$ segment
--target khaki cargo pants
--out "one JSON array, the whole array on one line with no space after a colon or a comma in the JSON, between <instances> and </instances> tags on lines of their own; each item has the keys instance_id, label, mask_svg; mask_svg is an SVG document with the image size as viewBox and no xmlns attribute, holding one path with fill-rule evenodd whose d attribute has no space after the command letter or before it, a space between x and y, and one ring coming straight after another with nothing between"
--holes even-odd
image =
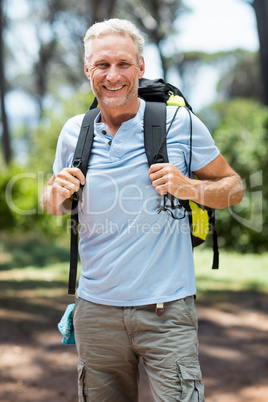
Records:
<instances>
[{"instance_id":1,"label":"khaki cargo pants","mask_svg":"<svg viewBox=\"0 0 268 402\"><path fill-rule=\"evenodd\" d=\"M163 316L159 317L155 312L155 305L132 307L115 307L96 304L77 298L75 308L73 313L76 343L79 358L78 369L78 386L79 402L91 401L104 402L138 402L138 381L139 377L138 368L139 358L143 359L153 396L155 402L179 401L188 402L204 402L204 393L198 356L197 319L194 301L194 296L172 302L165 303Z\"/></svg>"}]
</instances>

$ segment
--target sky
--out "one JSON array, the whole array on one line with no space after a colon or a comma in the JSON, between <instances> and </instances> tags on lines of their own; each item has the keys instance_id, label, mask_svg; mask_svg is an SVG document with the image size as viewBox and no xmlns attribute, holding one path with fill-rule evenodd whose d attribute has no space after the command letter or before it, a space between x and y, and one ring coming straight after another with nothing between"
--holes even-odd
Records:
<instances>
[{"instance_id":1,"label":"sky","mask_svg":"<svg viewBox=\"0 0 268 402\"><path fill-rule=\"evenodd\" d=\"M257 35L255 14L253 8L246 1L240 0L184 0L185 4L193 9L194 12L190 14L178 23L178 28L181 32L180 37L180 46L185 50L201 50L209 52L214 52L220 50L227 50L234 49L239 47L251 50L258 50L258 39Z\"/></svg>"},{"instance_id":2,"label":"sky","mask_svg":"<svg viewBox=\"0 0 268 402\"><path fill-rule=\"evenodd\" d=\"M192 9L192 12L179 19L176 28L179 32L177 41L173 41L172 45L180 51L201 50L199 51L211 52L241 48L253 51L258 50L258 39L257 35L255 15L252 7L242 0L184 0L185 5ZM196 111L212 101L215 97L215 87L218 77L215 71L211 69L205 69L202 74L196 81L196 88L192 99L188 99ZM158 78L162 76L162 71L159 65L159 61L157 53L154 48L148 47L145 52L146 68L145 76L148 78ZM19 113L25 115L34 113L34 106L31 107L22 97L21 103L19 100L20 96L11 94L7 99L8 109L13 112L16 117ZM171 82L177 86L179 82ZM204 91L204 82L206 86L206 91ZM23 4L18 0L18 4Z\"/></svg>"},{"instance_id":3,"label":"sky","mask_svg":"<svg viewBox=\"0 0 268 402\"><path fill-rule=\"evenodd\" d=\"M193 10L177 21L176 28L178 32L178 40L173 43L174 48L180 51L202 51L210 53L235 49L240 48L252 51L258 50L259 45L257 31L255 14L253 8L243 0L184 0L185 5ZM191 94L188 100L192 105L195 111L200 109L213 101L216 96L216 84L218 80L218 75L214 68L204 68L198 77L193 77L196 81L194 93ZM149 47L145 53L146 69L145 76L152 79L161 76L161 70L157 53L153 48ZM178 86L179 82L171 82Z\"/></svg>"}]
</instances>

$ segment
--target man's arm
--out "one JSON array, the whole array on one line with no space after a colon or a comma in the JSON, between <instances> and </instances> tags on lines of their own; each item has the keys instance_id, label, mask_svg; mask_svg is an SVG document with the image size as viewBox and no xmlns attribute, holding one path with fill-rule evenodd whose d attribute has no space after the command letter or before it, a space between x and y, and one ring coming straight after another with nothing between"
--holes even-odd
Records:
<instances>
[{"instance_id":1,"label":"man's arm","mask_svg":"<svg viewBox=\"0 0 268 402\"><path fill-rule=\"evenodd\" d=\"M80 169L76 168L65 168L55 177L54 173L47 183L42 192L41 199L41 203L44 209L49 213L55 215L64 215L70 212L71 208L71 196L78 190L80 186L85 184L85 179L83 174Z\"/></svg>"},{"instance_id":2,"label":"man's arm","mask_svg":"<svg viewBox=\"0 0 268 402\"><path fill-rule=\"evenodd\" d=\"M189 178L185 176L175 167L171 164L155 164L150 167L149 176L157 192L162 195L168 192L174 196L181 199L189 199L201 204L212 208L221 209L231 205L235 205L240 203L243 197L243 187L241 179L237 173L232 169L221 154L207 165L194 173L199 180Z\"/></svg>"}]
</instances>

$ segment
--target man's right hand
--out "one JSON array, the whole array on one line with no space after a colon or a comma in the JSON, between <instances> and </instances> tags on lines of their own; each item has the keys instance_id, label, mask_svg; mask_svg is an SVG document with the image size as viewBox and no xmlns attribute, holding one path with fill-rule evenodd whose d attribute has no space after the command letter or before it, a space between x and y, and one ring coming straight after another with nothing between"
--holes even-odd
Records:
<instances>
[{"instance_id":1,"label":"man's right hand","mask_svg":"<svg viewBox=\"0 0 268 402\"><path fill-rule=\"evenodd\" d=\"M42 192L41 201L43 208L49 213L55 215L61 215L65 214L69 212L71 207L71 203L66 201L70 199L73 194L79 190L80 186L85 184L85 178L83 174L79 168L65 168L56 176L53 174L44 188ZM64 209L62 207L64 203Z\"/></svg>"}]
</instances>

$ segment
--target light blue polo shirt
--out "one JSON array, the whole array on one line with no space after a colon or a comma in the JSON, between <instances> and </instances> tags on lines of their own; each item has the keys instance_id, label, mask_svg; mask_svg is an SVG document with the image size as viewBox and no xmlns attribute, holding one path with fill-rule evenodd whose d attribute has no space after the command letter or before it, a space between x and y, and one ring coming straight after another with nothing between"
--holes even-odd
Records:
<instances>
[{"instance_id":1,"label":"light blue polo shirt","mask_svg":"<svg viewBox=\"0 0 268 402\"><path fill-rule=\"evenodd\" d=\"M81 224L79 248L82 269L77 292L78 296L95 303L117 306L134 306L171 301L195 294L196 290L193 259L188 219L175 220L166 212L157 213L164 200L155 190L148 176L149 168L144 147L143 122L145 102L141 100L137 115L132 119L123 123L114 137L107 130L104 124L99 122L99 115L95 121L95 135L82 200L79 204L79 219ZM188 175L190 127L188 111L181 107L167 137L169 161L182 171L183 175ZM209 132L197 117L193 115L192 171L198 170L216 158L219 152ZM65 124L59 137L54 165L54 174L57 175L66 165L70 167L82 120L84 115L79 115L72 118ZM170 105L167 109L167 128L177 108ZM183 216L182 211L176 211L177 216Z\"/></svg>"}]
</instances>

